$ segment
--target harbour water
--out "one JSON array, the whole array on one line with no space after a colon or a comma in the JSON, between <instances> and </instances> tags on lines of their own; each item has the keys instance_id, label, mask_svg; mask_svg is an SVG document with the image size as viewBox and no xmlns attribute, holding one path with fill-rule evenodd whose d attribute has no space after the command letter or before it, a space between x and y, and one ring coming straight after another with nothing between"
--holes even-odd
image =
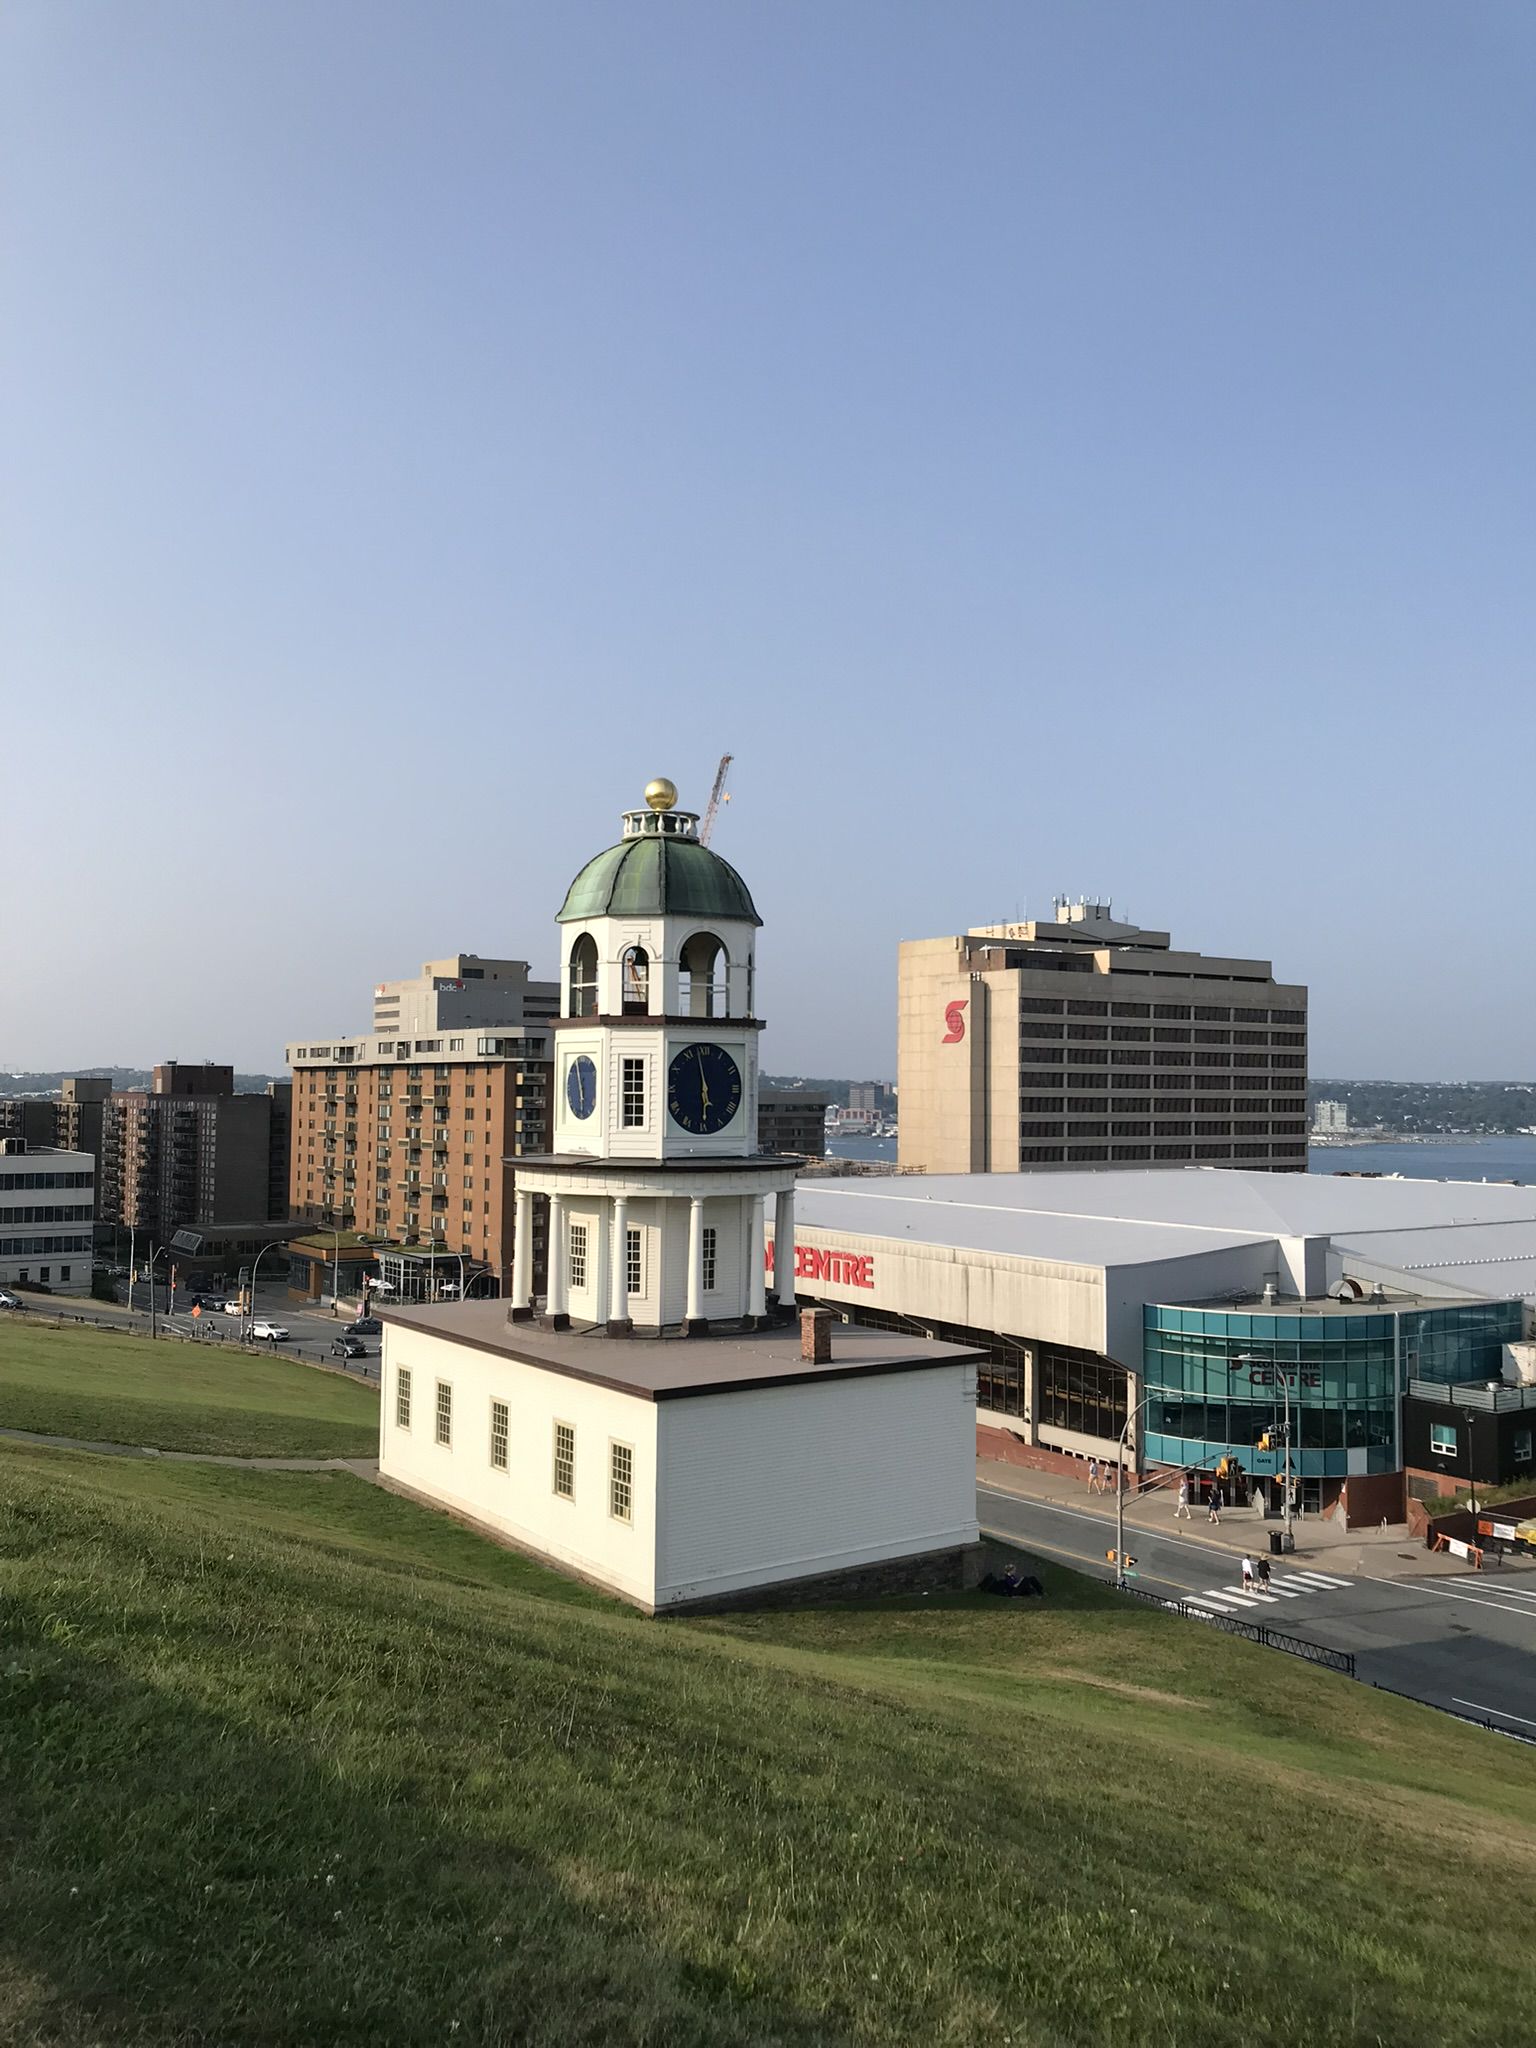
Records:
<instances>
[{"instance_id":1,"label":"harbour water","mask_svg":"<svg viewBox=\"0 0 1536 2048\"><path fill-rule=\"evenodd\" d=\"M1536 1183L1536 1136L1500 1137L1469 1137L1419 1142L1383 1142L1313 1146L1309 1154L1309 1172L1326 1174L1345 1172L1404 1176L1423 1179L1502 1180ZM828 1146L828 1157L862 1161L896 1161L898 1143L894 1138L844 1138Z\"/></svg>"}]
</instances>

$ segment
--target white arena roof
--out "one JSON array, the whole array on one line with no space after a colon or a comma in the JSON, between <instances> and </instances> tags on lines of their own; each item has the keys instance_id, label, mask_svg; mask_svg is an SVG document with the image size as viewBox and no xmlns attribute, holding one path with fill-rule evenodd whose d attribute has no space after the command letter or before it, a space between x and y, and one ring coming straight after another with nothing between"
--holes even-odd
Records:
<instances>
[{"instance_id":1,"label":"white arena roof","mask_svg":"<svg viewBox=\"0 0 1536 2048\"><path fill-rule=\"evenodd\" d=\"M1339 1251L1432 1286L1505 1297L1536 1294L1536 1188L1495 1183L1190 1169L1028 1174L814 1177L796 1183L796 1219L810 1229L1098 1268L1149 1263L1276 1238L1328 1237Z\"/></svg>"}]
</instances>

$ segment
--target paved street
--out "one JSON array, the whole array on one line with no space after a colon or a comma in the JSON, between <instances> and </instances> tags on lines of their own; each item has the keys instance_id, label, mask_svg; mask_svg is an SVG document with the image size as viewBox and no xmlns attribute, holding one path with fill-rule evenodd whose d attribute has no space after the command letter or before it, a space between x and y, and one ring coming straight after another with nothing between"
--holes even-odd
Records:
<instances>
[{"instance_id":1,"label":"paved street","mask_svg":"<svg viewBox=\"0 0 1536 2048\"><path fill-rule=\"evenodd\" d=\"M352 1318L352 1311L343 1304L338 1316L332 1317L329 1301L314 1309L290 1302L281 1279L269 1288L264 1282L257 1289L255 1312L257 1319L269 1319L290 1331L292 1342L280 1349L309 1358L321 1357L339 1367L343 1361L330 1358L329 1346ZM191 1316L187 1291L178 1289L178 1309L174 1316L166 1315L164 1289L159 1292L161 1326L212 1344L237 1342L239 1319L207 1308L199 1319ZM368 1358L348 1361L348 1371L376 1381L379 1373L379 1337L367 1337ZM141 1284L136 1290L135 1322L148 1322L148 1290ZM126 1319L126 1310L119 1310L119 1319Z\"/></svg>"},{"instance_id":2,"label":"paved street","mask_svg":"<svg viewBox=\"0 0 1536 2048\"><path fill-rule=\"evenodd\" d=\"M1128 1528L1126 1548L1137 1559L1136 1584L1193 1603L1205 1612L1241 1616L1356 1655L1358 1676L1446 1708L1498 1717L1519 1733L1536 1734L1536 1566L1515 1564L1483 1573L1438 1571L1412 1569L1415 1548L1405 1540L1390 1555L1395 1572L1336 1569L1326 1553L1275 1560L1269 1596L1243 1593L1237 1553L1180 1524L1163 1533ZM977 1503L983 1528L1098 1578L1113 1579L1105 1552L1114 1544L1113 1514L1037 1500L981 1482Z\"/></svg>"}]
</instances>

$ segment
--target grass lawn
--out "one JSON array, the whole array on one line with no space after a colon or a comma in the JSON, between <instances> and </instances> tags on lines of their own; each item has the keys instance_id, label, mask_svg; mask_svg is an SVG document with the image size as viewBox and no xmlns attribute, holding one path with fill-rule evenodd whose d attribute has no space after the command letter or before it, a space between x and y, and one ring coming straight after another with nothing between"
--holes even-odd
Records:
<instances>
[{"instance_id":1,"label":"grass lawn","mask_svg":"<svg viewBox=\"0 0 1536 2048\"><path fill-rule=\"evenodd\" d=\"M1290 1660L1139 1607L1046 1566L1047 1604L950 1599L696 1622L650 1622L353 1477L139 1464L7 1446L0 1450L0 2031L5 2042L281 2043L780 2044L1099 2044L1128 2048L1339 2048L1361 2044L1511 2048L1536 2038L1536 1965L1519 1931L1536 1913L1536 1760L1528 1751Z\"/></svg>"},{"instance_id":2,"label":"grass lawn","mask_svg":"<svg viewBox=\"0 0 1536 2048\"><path fill-rule=\"evenodd\" d=\"M263 1456L372 1456L378 1451L378 1395L358 1381L236 1348L206 1349L174 1340L155 1341L106 1330L73 1331L30 1326L14 1315L0 1322L0 1427L162 1449Z\"/></svg>"}]
</instances>

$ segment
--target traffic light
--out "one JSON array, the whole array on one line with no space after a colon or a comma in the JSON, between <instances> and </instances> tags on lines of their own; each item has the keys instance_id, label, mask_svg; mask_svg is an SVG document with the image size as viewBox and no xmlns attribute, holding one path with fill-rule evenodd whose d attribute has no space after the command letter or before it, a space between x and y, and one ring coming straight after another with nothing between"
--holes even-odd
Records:
<instances>
[{"instance_id":1,"label":"traffic light","mask_svg":"<svg viewBox=\"0 0 1536 2048\"><path fill-rule=\"evenodd\" d=\"M1262 1451L1269 1451L1272 1447L1272 1431L1265 1429L1258 1438L1256 1448Z\"/></svg>"}]
</instances>

